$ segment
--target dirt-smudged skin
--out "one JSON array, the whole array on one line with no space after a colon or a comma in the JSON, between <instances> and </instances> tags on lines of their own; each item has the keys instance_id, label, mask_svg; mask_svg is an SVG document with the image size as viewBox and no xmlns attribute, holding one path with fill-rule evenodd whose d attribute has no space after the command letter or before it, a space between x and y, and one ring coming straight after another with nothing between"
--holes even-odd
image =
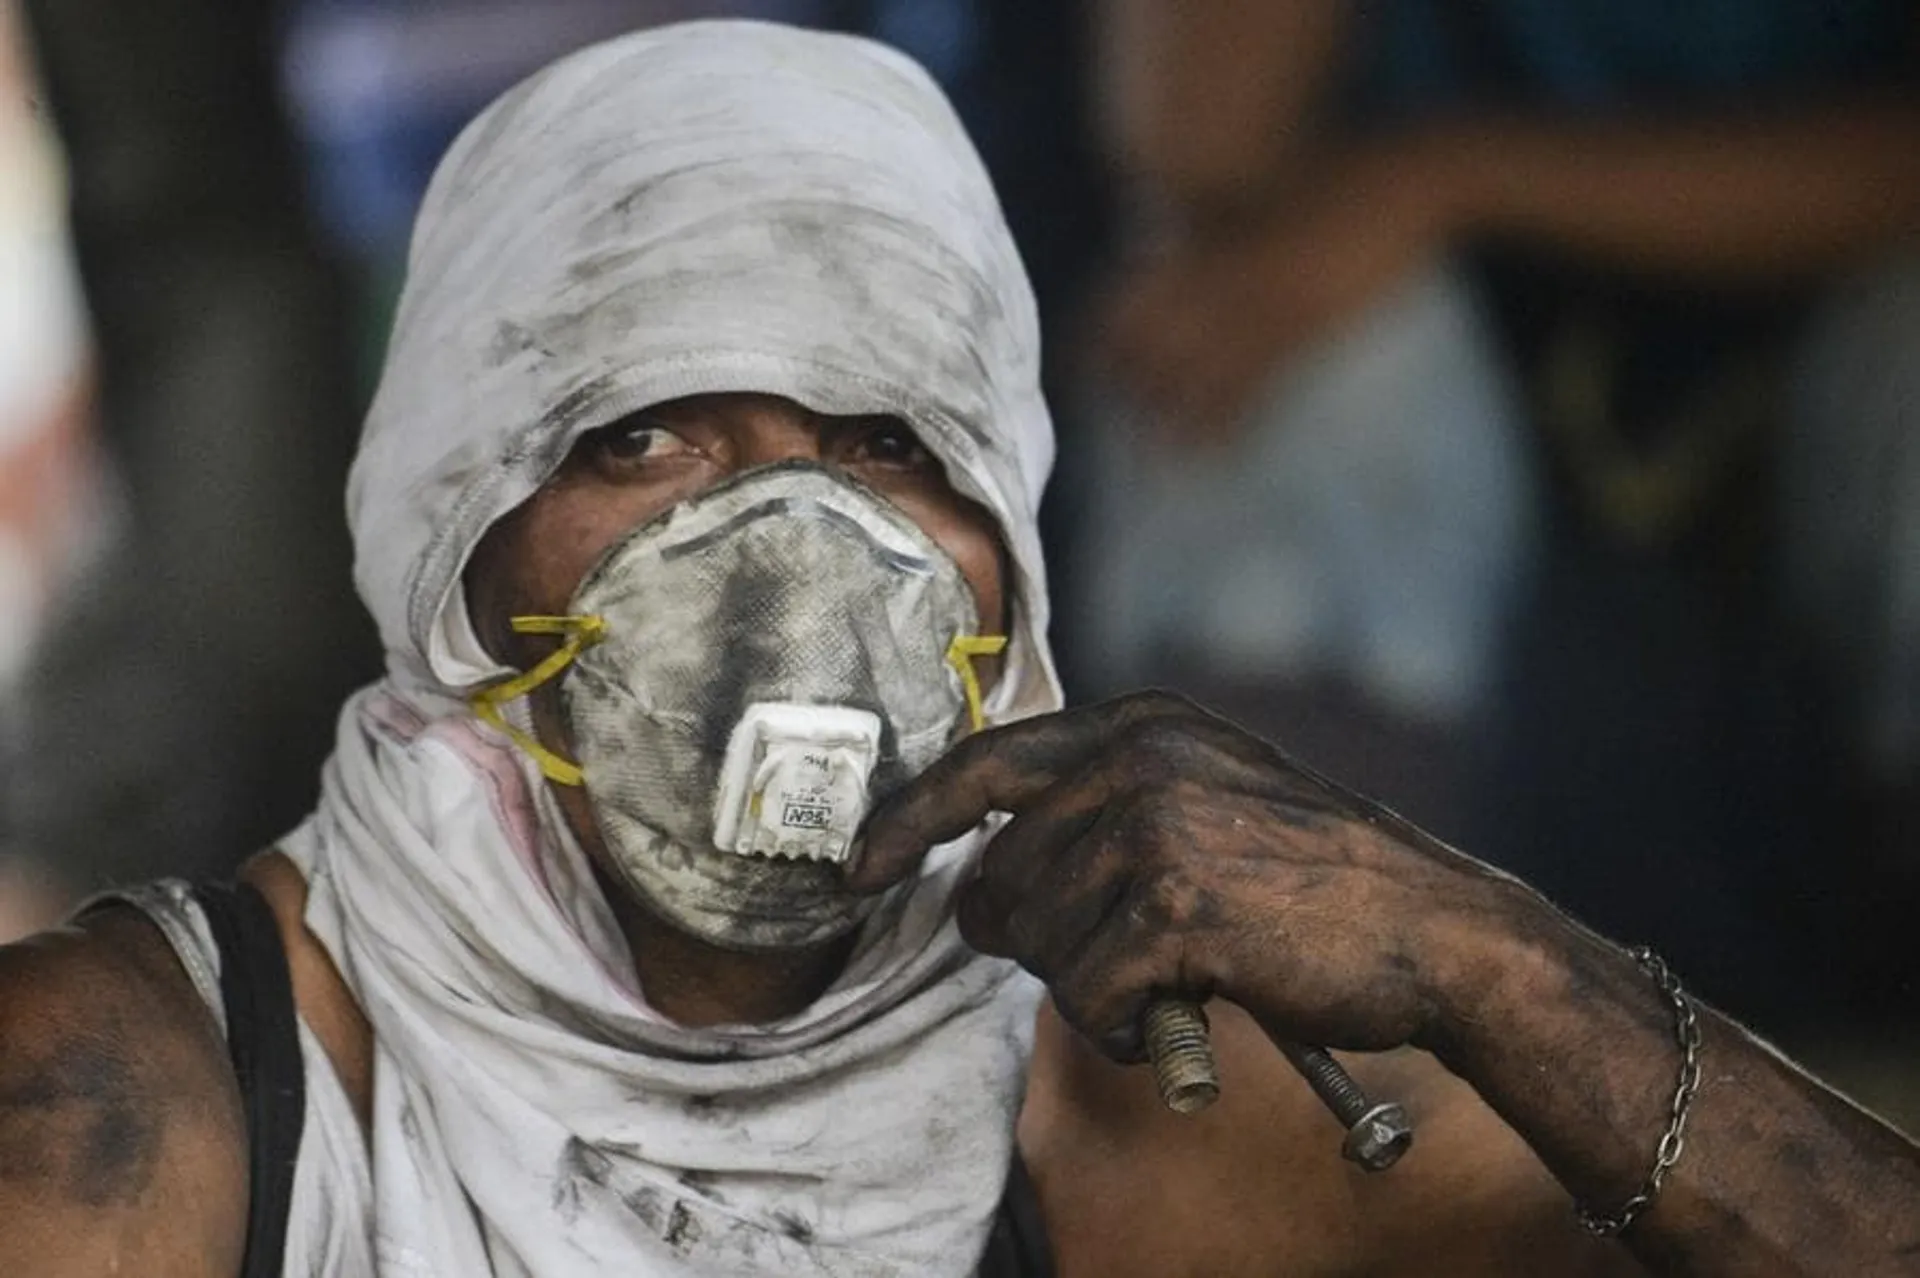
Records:
<instances>
[{"instance_id":1,"label":"dirt-smudged skin","mask_svg":"<svg viewBox=\"0 0 1920 1278\"><path fill-rule=\"evenodd\" d=\"M137 1202L150 1186L157 1166L163 1120L149 1079L143 1078L124 1052L125 1025L116 1021L101 1025L103 1034L71 1034L54 1042L45 1056L14 1070L0 1088L0 1122L18 1131L21 1138L0 1150L0 1179L49 1178L63 1185L75 1200L95 1207ZM34 1128L65 1139L34 1138Z\"/></svg>"},{"instance_id":2,"label":"dirt-smudged skin","mask_svg":"<svg viewBox=\"0 0 1920 1278\"><path fill-rule=\"evenodd\" d=\"M999 810L1015 815L984 851L979 876L957 899L960 930L977 949L1014 958L1048 984L1058 1015L1115 1061L1141 1058L1140 1016L1149 1000L1169 992L1230 1000L1274 1037L1369 1052L1416 1045L1469 1083L1579 1201L1609 1209L1643 1185L1669 1114L1682 1061L1672 999L1629 954L1580 927L1523 884L1464 855L1197 706L1163 694L1143 694L973 736L875 813L852 882L871 891L910 871L923 849ZM1751 1041L1739 1028L1701 1007L1706 1075L1689 1116L1685 1151L1656 1204L1625 1236L1641 1258L1685 1273L1920 1273L1920 1150Z\"/></svg>"},{"instance_id":3,"label":"dirt-smudged skin","mask_svg":"<svg viewBox=\"0 0 1920 1278\"><path fill-rule=\"evenodd\" d=\"M124 909L107 908L90 915L83 924L0 950L0 1274L42 1272L19 1258L59 1256L75 1264L69 1272L199 1272L172 1266L210 1264L234 1272L244 1234L245 1136L235 1084L216 1025L158 930Z\"/></svg>"}]
</instances>

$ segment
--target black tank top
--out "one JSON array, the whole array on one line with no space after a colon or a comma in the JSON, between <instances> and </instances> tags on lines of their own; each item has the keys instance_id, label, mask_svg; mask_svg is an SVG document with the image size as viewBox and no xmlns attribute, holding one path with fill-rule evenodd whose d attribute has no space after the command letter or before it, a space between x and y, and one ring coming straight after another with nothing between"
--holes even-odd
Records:
<instances>
[{"instance_id":1,"label":"black tank top","mask_svg":"<svg viewBox=\"0 0 1920 1278\"><path fill-rule=\"evenodd\" d=\"M221 960L221 990L230 1052L248 1125L251 1194L245 1256L240 1278L281 1278L287 1227L304 1114L304 1074L290 974L275 918L263 896L248 883L199 885L194 892L205 913ZM1016 1152L977 1278L1053 1278L1054 1268L1032 1181Z\"/></svg>"}]
</instances>

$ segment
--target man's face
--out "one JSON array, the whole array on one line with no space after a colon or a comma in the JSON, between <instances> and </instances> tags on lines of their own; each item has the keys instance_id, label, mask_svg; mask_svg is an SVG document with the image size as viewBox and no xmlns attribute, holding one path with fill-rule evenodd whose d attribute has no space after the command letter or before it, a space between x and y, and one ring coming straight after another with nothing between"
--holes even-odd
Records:
<instances>
[{"instance_id":1,"label":"man's face","mask_svg":"<svg viewBox=\"0 0 1920 1278\"><path fill-rule=\"evenodd\" d=\"M891 417L834 417L817 414L783 398L754 394L710 394L675 400L642 410L581 438L557 473L536 494L491 527L477 548L463 578L473 621L490 654L523 669L544 654L551 642L511 632L510 616L563 614L589 568L626 532L741 471L791 459L811 461L842 470L890 500L956 562L974 594L984 634L1003 634L1006 624L1002 551L992 516L953 489L942 466L903 423Z\"/></svg>"},{"instance_id":2,"label":"man's face","mask_svg":"<svg viewBox=\"0 0 1920 1278\"><path fill-rule=\"evenodd\" d=\"M552 649L553 639L513 633L508 620L513 616L566 614L584 576L613 544L636 527L742 471L784 461L808 461L844 471L887 499L954 560L974 596L983 634L1004 634L1007 622L1002 547L991 515L953 490L941 464L901 422L889 417L825 417L777 396L714 393L656 405L582 437L556 474L528 500L493 526L476 549L464 578L471 616L482 643L494 657L524 670ZM536 732L549 749L568 754L555 683L535 691L530 707ZM563 787L559 795L570 824L589 852L605 853L584 793ZM998 663L981 662L978 671L988 687L998 674Z\"/></svg>"}]
</instances>

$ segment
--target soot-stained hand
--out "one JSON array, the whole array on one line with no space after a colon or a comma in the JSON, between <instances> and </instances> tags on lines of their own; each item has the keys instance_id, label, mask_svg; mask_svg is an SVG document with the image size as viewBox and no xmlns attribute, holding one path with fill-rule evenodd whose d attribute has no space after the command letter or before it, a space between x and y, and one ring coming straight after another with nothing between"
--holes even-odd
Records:
<instances>
[{"instance_id":1,"label":"soot-stained hand","mask_svg":"<svg viewBox=\"0 0 1920 1278\"><path fill-rule=\"evenodd\" d=\"M1473 961L1481 939L1513 935L1554 912L1518 882L1454 851L1383 808L1325 779L1264 741L1174 695L1145 692L980 733L967 739L872 814L849 881L860 891L879 891L912 872L930 847L965 833L995 811L1013 815L985 848L978 876L961 891L958 924L971 946L1016 960L1046 983L1062 1016L1117 1060L1141 1058L1140 1014L1155 996L1224 997L1246 1008L1273 1036L1356 1050L1435 1044L1445 1037L1462 983L1484 978Z\"/></svg>"}]
</instances>

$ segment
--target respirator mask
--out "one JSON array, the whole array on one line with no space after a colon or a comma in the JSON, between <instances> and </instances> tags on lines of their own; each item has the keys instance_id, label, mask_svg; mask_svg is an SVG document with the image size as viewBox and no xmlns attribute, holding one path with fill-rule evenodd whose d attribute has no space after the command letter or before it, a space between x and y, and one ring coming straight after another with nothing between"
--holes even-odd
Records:
<instances>
[{"instance_id":1,"label":"respirator mask","mask_svg":"<svg viewBox=\"0 0 1920 1278\"><path fill-rule=\"evenodd\" d=\"M923 770L984 714L971 660L1003 650L1005 638L980 635L975 597L955 562L890 502L852 479L810 462L791 462L744 472L633 530L609 548L581 581L564 616L512 618L516 631L558 635L559 649L526 673L476 694L473 708L533 755L551 780L586 786L612 868L649 908L684 931L723 946L746 949L796 948L845 934L868 916L876 902L847 892L841 873L861 821L873 803ZM500 706L557 677L569 759L506 722Z\"/></svg>"}]
</instances>

